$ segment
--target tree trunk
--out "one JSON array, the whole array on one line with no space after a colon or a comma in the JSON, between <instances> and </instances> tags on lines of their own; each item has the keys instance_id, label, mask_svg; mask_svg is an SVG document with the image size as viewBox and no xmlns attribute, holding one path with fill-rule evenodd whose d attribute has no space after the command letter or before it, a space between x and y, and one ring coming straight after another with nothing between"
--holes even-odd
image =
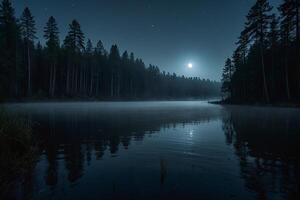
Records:
<instances>
[{"instance_id":1,"label":"tree trunk","mask_svg":"<svg viewBox=\"0 0 300 200\"><path fill-rule=\"evenodd\" d=\"M110 95L112 98L114 94L113 89L114 91L114 75L112 71L111 80L111 84L110 88L111 90Z\"/></svg>"},{"instance_id":2,"label":"tree trunk","mask_svg":"<svg viewBox=\"0 0 300 200\"><path fill-rule=\"evenodd\" d=\"M79 71L79 93L81 97L83 94L83 68L84 67L80 66Z\"/></svg>"},{"instance_id":3,"label":"tree trunk","mask_svg":"<svg viewBox=\"0 0 300 200\"><path fill-rule=\"evenodd\" d=\"M300 7L298 0L297 0L296 11L296 39L298 47L299 48L300 33L299 26L299 5Z\"/></svg>"},{"instance_id":4,"label":"tree trunk","mask_svg":"<svg viewBox=\"0 0 300 200\"><path fill-rule=\"evenodd\" d=\"M54 63L53 68L53 75L52 90L52 97L56 96L55 95L56 81L56 63Z\"/></svg>"},{"instance_id":5,"label":"tree trunk","mask_svg":"<svg viewBox=\"0 0 300 200\"><path fill-rule=\"evenodd\" d=\"M69 95L69 91L70 85L69 86L70 78L70 69L69 62L67 66L67 70L66 85L66 94Z\"/></svg>"},{"instance_id":6,"label":"tree trunk","mask_svg":"<svg viewBox=\"0 0 300 200\"><path fill-rule=\"evenodd\" d=\"M79 71L77 67L75 70L74 86L74 94L76 95L78 91L78 71Z\"/></svg>"},{"instance_id":7,"label":"tree trunk","mask_svg":"<svg viewBox=\"0 0 300 200\"><path fill-rule=\"evenodd\" d=\"M92 96L93 92L93 84L94 80L92 79L94 79L93 75L93 71L91 68L91 72L90 83L90 88L89 95Z\"/></svg>"},{"instance_id":8,"label":"tree trunk","mask_svg":"<svg viewBox=\"0 0 300 200\"><path fill-rule=\"evenodd\" d=\"M96 89L95 93L95 96L98 97L99 93L99 87L100 77L100 73L97 73L96 85L95 88L96 86L95 91Z\"/></svg>"},{"instance_id":9,"label":"tree trunk","mask_svg":"<svg viewBox=\"0 0 300 200\"><path fill-rule=\"evenodd\" d=\"M75 67L76 66L72 65L71 69L71 73L70 76L71 74L70 81L70 94L73 95L74 93L74 83L75 71L74 73L75 69Z\"/></svg>"},{"instance_id":10,"label":"tree trunk","mask_svg":"<svg viewBox=\"0 0 300 200\"><path fill-rule=\"evenodd\" d=\"M290 96L289 81L289 77L288 62L288 47L286 47L285 63L285 75L286 87L287 99L290 100Z\"/></svg>"},{"instance_id":11,"label":"tree trunk","mask_svg":"<svg viewBox=\"0 0 300 200\"><path fill-rule=\"evenodd\" d=\"M30 42L27 42L27 56L28 60L27 58L28 64L28 92L27 90L28 96L31 96L31 63L30 52L29 45L28 43Z\"/></svg>"},{"instance_id":12,"label":"tree trunk","mask_svg":"<svg viewBox=\"0 0 300 200\"><path fill-rule=\"evenodd\" d=\"M300 75L300 32L299 27L300 29L299 19L300 15L299 17L299 10L300 2L297 0L296 3L296 53L297 57L296 61L298 64L297 68L298 82L298 99L300 99L300 77L299 79Z\"/></svg>"},{"instance_id":13,"label":"tree trunk","mask_svg":"<svg viewBox=\"0 0 300 200\"><path fill-rule=\"evenodd\" d=\"M271 92L271 96L273 94L274 96L278 96L276 94L274 95L276 89L275 82L275 50L274 52L275 46L272 47L271 63L271 90L270 88Z\"/></svg>"},{"instance_id":14,"label":"tree trunk","mask_svg":"<svg viewBox=\"0 0 300 200\"><path fill-rule=\"evenodd\" d=\"M51 65L50 69L49 84L48 93L49 97L52 97L52 88L53 74L53 65Z\"/></svg>"},{"instance_id":15,"label":"tree trunk","mask_svg":"<svg viewBox=\"0 0 300 200\"><path fill-rule=\"evenodd\" d=\"M263 79L264 95L266 99L267 104L268 103L270 102L268 89L267 84L265 69L264 54L264 50L262 49L264 49L263 45L263 41L261 41L260 47L261 59Z\"/></svg>"},{"instance_id":16,"label":"tree trunk","mask_svg":"<svg viewBox=\"0 0 300 200\"><path fill-rule=\"evenodd\" d=\"M118 97L120 97L121 85L121 76L119 72L118 81Z\"/></svg>"}]
</instances>

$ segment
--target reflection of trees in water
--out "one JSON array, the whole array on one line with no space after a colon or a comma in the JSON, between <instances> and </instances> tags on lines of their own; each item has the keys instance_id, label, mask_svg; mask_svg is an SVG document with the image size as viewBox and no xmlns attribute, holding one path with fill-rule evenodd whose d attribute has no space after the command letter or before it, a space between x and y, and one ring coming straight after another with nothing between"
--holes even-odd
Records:
<instances>
[{"instance_id":1,"label":"reflection of trees in water","mask_svg":"<svg viewBox=\"0 0 300 200\"><path fill-rule=\"evenodd\" d=\"M285 199L300 199L300 176L299 172L300 168L300 150L299 146L300 138L299 132L300 128L299 118L300 119L299 111L295 110L252 108L246 108L232 107L226 109L223 120L223 128L226 138L227 143L234 146L237 155L239 160L242 178L245 180L246 187L255 193L259 199L273 199L277 195Z\"/></svg>"},{"instance_id":2,"label":"reflection of trees in water","mask_svg":"<svg viewBox=\"0 0 300 200\"><path fill-rule=\"evenodd\" d=\"M152 112L142 113L138 112L98 113L93 114L89 113L72 114L62 113L57 114L53 112L49 112L47 116L32 115L32 120L37 122L34 131L40 142L39 148L41 153L45 156L47 163L44 178L46 185L51 186L50 189L54 190L57 186L62 178L59 174L59 169L65 170L67 175L68 182L72 184L79 180L84 174L85 167L90 165L94 160L100 160L105 156L116 156L121 149L127 150L132 142L142 141L146 135L150 135L156 133L161 130L175 128L179 125L184 127L187 124L193 123L196 124L206 122L215 119L219 116L218 112L210 112L171 113L167 112L162 114L158 112ZM29 195L34 193L33 186L30 188L24 188L23 194ZM34 176L32 173L25 181L25 186L27 181L33 180ZM61 164L60 159L63 159L64 165Z\"/></svg>"}]
</instances>

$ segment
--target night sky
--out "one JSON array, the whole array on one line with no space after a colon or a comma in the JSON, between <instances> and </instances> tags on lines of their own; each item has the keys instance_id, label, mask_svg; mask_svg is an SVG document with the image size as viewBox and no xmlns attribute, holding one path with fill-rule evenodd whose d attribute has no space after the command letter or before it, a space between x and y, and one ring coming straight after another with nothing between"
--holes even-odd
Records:
<instances>
[{"instance_id":1,"label":"night sky","mask_svg":"<svg viewBox=\"0 0 300 200\"><path fill-rule=\"evenodd\" d=\"M237 39L245 21L245 17L249 9L255 1L253 0L12 0L18 17L26 5L29 7L35 17L38 30L38 38L43 43L43 35L42 31L49 16L53 15L57 20L61 34L61 41L63 41L67 31L68 25L73 19L77 19L81 24L84 33L88 39L89 37L95 44L97 40L101 39L108 50L112 44L117 44L122 52L126 50L134 52L136 56L142 58L146 64L153 64L158 65L160 69L181 75L190 76L198 76L202 78L209 78L215 80L219 80L221 76L221 70L225 59L232 54ZM277 6L281 0L271 0L272 5ZM187 66L190 61L194 66L191 70Z\"/></svg>"}]
</instances>

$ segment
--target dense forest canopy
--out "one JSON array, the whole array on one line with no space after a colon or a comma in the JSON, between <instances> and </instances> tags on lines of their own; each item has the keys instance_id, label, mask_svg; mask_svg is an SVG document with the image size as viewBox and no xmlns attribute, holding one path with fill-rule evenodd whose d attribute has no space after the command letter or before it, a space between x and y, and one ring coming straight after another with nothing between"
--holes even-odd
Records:
<instances>
[{"instance_id":1,"label":"dense forest canopy","mask_svg":"<svg viewBox=\"0 0 300 200\"><path fill-rule=\"evenodd\" d=\"M269 4L268 0L257 0L250 10L246 18L245 27L237 41L237 46L231 58L228 58L223 69L222 91L227 101L235 103L255 103L259 102L268 103L279 103L283 102L294 103L300 103L300 32L299 28L300 24L299 19L300 0L283 0L278 9L277 7L278 12Z\"/></svg>"},{"instance_id":2,"label":"dense forest canopy","mask_svg":"<svg viewBox=\"0 0 300 200\"><path fill-rule=\"evenodd\" d=\"M18 19L15 15L14 9L10 0L2 0L0 7L0 89L1 99L45 98L107 98L111 99L132 98L194 98L215 96L219 94L220 85L218 82L197 78L190 78L160 71L158 67L153 65L146 67L143 61L139 58L135 58L134 54L125 51L121 56L117 45L113 45L108 53L103 46L101 40L95 45L89 40L83 32L80 24L77 20L73 20L69 26L68 33L62 43L60 43L59 31L56 19L52 15L45 24L44 33L45 46L43 46L37 41L35 24L35 20L29 8L25 8L22 14Z\"/></svg>"}]
</instances>

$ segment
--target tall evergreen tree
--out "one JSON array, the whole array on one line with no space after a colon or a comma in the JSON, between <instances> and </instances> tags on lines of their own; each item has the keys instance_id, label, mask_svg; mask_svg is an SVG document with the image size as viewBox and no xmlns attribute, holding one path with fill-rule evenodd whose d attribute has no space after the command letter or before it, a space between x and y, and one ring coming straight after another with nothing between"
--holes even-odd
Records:
<instances>
[{"instance_id":1,"label":"tall evergreen tree","mask_svg":"<svg viewBox=\"0 0 300 200\"><path fill-rule=\"evenodd\" d=\"M117 95L118 95L118 91L120 75L117 71L120 65L121 58L120 55L119 50L117 46L118 45L112 45L111 50L110 48L109 61L111 64L111 68L110 72L111 76L110 81L110 96L113 97Z\"/></svg>"},{"instance_id":2,"label":"tall evergreen tree","mask_svg":"<svg viewBox=\"0 0 300 200\"><path fill-rule=\"evenodd\" d=\"M246 97L247 85L248 83L246 79L246 74L248 74L248 71L246 67L247 53L248 55L249 36L245 30L243 31L242 31L240 35L237 43L237 47L232 56L232 64L234 67L235 76L232 77L231 90L231 98L236 97L245 99ZM239 85L239 88L235 88L234 85Z\"/></svg>"},{"instance_id":3,"label":"tall evergreen tree","mask_svg":"<svg viewBox=\"0 0 300 200\"><path fill-rule=\"evenodd\" d=\"M284 66L285 72L284 70L285 75L285 79L286 93L288 100L291 98L290 85L290 71L291 71L289 63L290 46L292 41L293 29L293 13L291 7L292 0L285 0L283 4L279 7L279 11L281 12L281 41L284 48Z\"/></svg>"},{"instance_id":4,"label":"tall evergreen tree","mask_svg":"<svg viewBox=\"0 0 300 200\"><path fill-rule=\"evenodd\" d=\"M59 41L59 32L55 18L51 16L48 21L44 29L44 37L46 41L47 56L49 61L50 66L49 71L49 96L52 97L55 95L56 82L57 72L56 66L57 66L59 50L60 46Z\"/></svg>"},{"instance_id":5,"label":"tall evergreen tree","mask_svg":"<svg viewBox=\"0 0 300 200\"><path fill-rule=\"evenodd\" d=\"M122 60L125 64L126 63L129 61L129 55L127 51L125 51L122 55Z\"/></svg>"},{"instance_id":6,"label":"tall evergreen tree","mask_svg":"<svg viewBox=\"0 0 300 200\"><path fill-rule=\"evenodd\" d=\"M300 16L299 10L300 8L300 1L298 0L284 0L282 4L280 5L279 10L281 11L282 23L282 24L287 25L291 26L290 27L291 32L295 33L294 34L295 39L298 41L300 38L299 26L300 26L299 22Z\"/></svg>"},{"instance_id":7,"label":"tall evergreen tree","mask_svg":"<svg viewBox=\"0 0 300 200\"><path fill-rule=\"evenodd\" d=\"M46 96L47 92L48 90L49 92L49 82L48 77L49 79L49 73L50 73L47 67L48 67L49 60L48 57L48 51L42 46L40 42L38 42L35 48L35 52L34 57L36 69L33 74L33 86L35 86L37 93L38 91L37 96L42 97L49 97L51 96Z\"/></svg>"},{"instance_id":8,"label":"tall evergreen tree","mask_svg":"<svg viewBox=\"0 0 300 200\"><path fill-rule=\"evenodd\" d=\"M68 61L66 73L66 93L69 95L74 95L78 89L77 84L79 69L81 53L82 53L85 47L84 42L85 37L81 29L81 27L78 21L77 20L73 20L71 24L69 26L69 31L64 41L64 48L67 50L68 54Z\"/></svg>"},{"instance_id":9,"label":"tall evergreen tree","mask_svg":"<svg viewBox=\"0 0 300 200\"><path fill-rule=\"evenodd\" d=\"M95 53L93 49L93 45L90 39L88 39L85 50L86 63L83 69L83 89L83 93L86 94L87 87L87 83L86 81L88 72L88 70L90 74L89 79L90 77L90 82L89 95L91 96L95 94L95 81L96 73L95 66L93 60L93 54Z\"/></svg>"},{"instance_id":10,"label":"tall evergreen tree","mask_svg":"<svg viewBox=\"0 0 300 200\"><path fill-rule=\"evenodd\" d=\"M279 34L278 23L279 25L278 19L275 14L272 14L271 19L269 30L268 35L267 33L268 45L269 43L268 47L271 49L273 49L277 48L279 40L280 32Z\"/></svg>"},{"instance_id":11,"label":"tall evergreen tree","mask_svg":"<svg viewBox=\"0 0 300 200\"><path fill-rule=\"evenodd\" d=\"M27 6L24 10L20 20L21 20L21 31L22 37L24 41L26 50L27 70L27 95L30 96L31 96L32 90L32 79L31 81L32 71L31 52L33 48L34 44L34 39L36 39L36 33L35 22L34 18L31 13L31 12Z\"/></svg>"},{"instance_id":12,"label":"tall evergreen tree","mask_svg":"<svg viewBox=\"0 0 300 200\"><path fill-rule=\"evenodd\" d=\"M97 43L96 48L95 47L96 54L103 55L105 55L106 54L105 49L101 40L100 39Z\"/></svg>"},{"instance_id":13,"label":"tall evergreen tree","mask_svg":"<svg viewBox=\"0 0 300 200\"><path fill-rule=\"evenodd\" d=\"M85 50L86 53L91 55L93 52L93 45L90 39L88 39Z\"/></svg>"},{"instance_id":14,"label":"tall evergreen tree","mask_svg":"<svg viewBox=\"0 0 300 200\"><path fill-rule=\"evenodd\" d=\"M255 5L251 8L249 13L247 17L246 30L246 31L249 36L250 40L254 40L255 43L258 43L260 49L261 65L262 69L263 89L266 102L270 101L269 95L269 91L267 83L265 58L266 38L268 32L268 28L271 18L270 12L272 8L269 3L268 0L256 0L256 1Z\"/></svg>"},{"instance_id":15,"label":"tall evergreen tree","mask_svg":"<svg viewBox=\"0 0 300 200\"><path fill-rule=\"evenodd\" d=\"M83 51L85 47L84 40L85 38L80 25L78 21L77 20L73 20L71 24L69 26L69 31L64 41L64 46L70 50L74 53L79 53Z\"/></svg>"},{"instance_id":16,"label":"tall evergreen tree","mask_svg":"<svg viewBox=\"0 0 300 200\"><path fill-rule=\"evenodd\" d=\"M232 85L231 87L232 81L232 77L234 72L233 70L233 66L232 62L230 58L228 58L225 63L225 65L223 69L222 78L222 93L226 95L229 94L229 98L231 98L232 92Z\"/></svg>"},{"instance_id":17,"label":"tall evergreen tree","mask_svg":"<svg viewBox=\"0 0 300 200\"><path fill-rule=\"evenodd\" d=\"M21 80L18 80L19 74L20 73L17 46L18 48L19 35L19 31L14 14L15 14L10 0L3 0L0 5L0 47L1 45L0 52L0 99L9 97L14 95L15 96L19 94L19 90L18 83Z\"/></svg>"},{"instance_id":18,"label":"tall evergreen tree","mask_svg":"<svg viewBox=\"0 0 300 200\"><path fill-rule=\"evenodd\" d=\"M97 97L101 96L100 95L100 92L103 96L105 93L105 89L104 85L105 79L104 74L108 71L106 70L107 68L107 53L105 49L101 40L99 40L96 45L94 55L97 63L96 64L96 68L95 72L96 76L95 77L96 87L95 92Z\"/></svg>"},{"instance_id":19,"label":"tall evergreen tree","mask_svg":"<svg viewBox=\"0 0 300 200\"><path fill-rule=\"evenodd\" d=\"M289 77L288 72L291 70L289 66L292 65L295 67L295 72L292 72L298 75L296 76L300 76L300 31L299 33L300 21L299 23L300 16L299 12L300 6L300 1L298 0L284 0L282 4L280 5L279 10L281 13L281 22L282 38L285 49L285 64L286 68L289 68L286 73L287 79L286 77L287 82L286 85L289 85L289 81L287 78ZM295 60L291 62L293 63L288 63L290 59L288 57L291 52L290 51L291 47L289 46L291 45L294 40L295 42L295 56L298 58ZM298 94L299 92L298 98L300 98L300 80L298 80L298 85L297 83L298 90ZM290 90L288 87L286 91Z\"/></svg>"},{"instance_id":20,"label":"tall evergreen tree","mask_svg":"<svg viewBox=\"0 0 300 200\"><path fill-rule=\"evenodd\" d=\"M279 29L278 23L279 24L277 16L274 14L273 13L269 29L269 32L267 36L268 41L268 45L267 45L270 52L270 60L271 66L270 79L270 93L274 95L272 96L275 97L277 96L275 90L276 92L276 76L275 78L276 72L276 67L277 65L275 59L276 61L276 56L278 51L279 45L279 38L280 34Z\"/></svg>"}]
</instances>

